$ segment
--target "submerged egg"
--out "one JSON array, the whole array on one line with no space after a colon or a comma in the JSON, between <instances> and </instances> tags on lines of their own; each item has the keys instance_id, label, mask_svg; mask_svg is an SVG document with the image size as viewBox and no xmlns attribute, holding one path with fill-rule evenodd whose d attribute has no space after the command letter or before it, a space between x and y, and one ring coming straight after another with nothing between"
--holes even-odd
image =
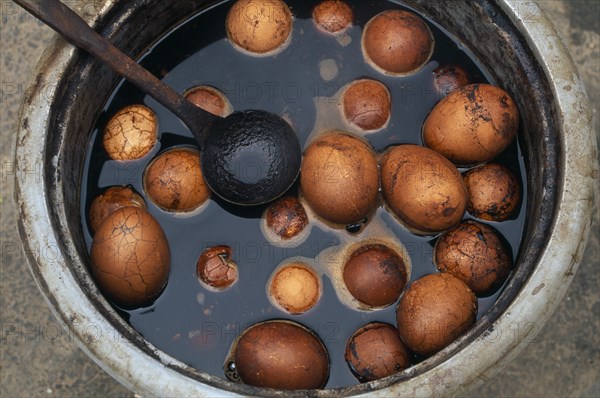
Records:
<instances>
[{"instance_id":1,"label":"submerged egg","mask_svg":"<svg viewBox=\"0 0 600 398\"><path fill-rule=\"evenodd\" d=\"M493 293L505 280L510 270L511 260L508 252L499 235L490 227L477 222L468 220L456 226L443 234L436 243L434 251L434 261L439 271L448 273L460 279L476 293L481 295Z\"/></svg>"},{"instance_id":2,"label":"submerged egg","mask_svg":"<svg viewBox=\"0 0 600 398\"><path fill-rule=\"evenodd\" d=\"M467 204L467 191L461 175L453 164L441 155L429 149L414 145L399 145L389 150L381 160L381 178L383 195L389 207L404 224L413 232L419 234L430 234L443 231L457 224L462 218L465 212Z\"/></svg>"},{"instance_id":3,"label":"submerged egg","mask_svg":"<svg viewBox=\"0 0 600 398\"><path fill-rule=\"evenodd\" d=\"M408 368L411 364L411 353L402 341L396 328L389 324L378 322L372 322L355 331L349 339L346 346L345 355L345 359L354 375L362 382L366 382L375 380L389 376L402 370Z\"/></svg>"},{"instance_id":4,"label":"submerged egg","mask_svg":"<svg viewBox=\"0 0 600 398\"><path fill-rule=\"evenodd\" d=\"M519 112L511 96L501 88L487 84L472 84L457 89L441 100L433 109L425 121L423 128L423 139L426 146L440 153L457 165L470 165L482 163L492 160L508 147L515 139L519 124Z\"/></svg>"},{"instance_id":5,"label":"submerged egg","mask_svg":"<svg viewBox=\"0 0 600 398\"><path fill-rule=\"evenodd\" d=\"M393 249L381 244L367 244L360 247L351 253L343 271L343 278L346 286L352 296L362 303L374 307L382 307L391 305L398 299L407 282L407 273L406 266L402 258Z\"/></svg>"},{"instance_id":6,"label":"submerged egg","mask_svg":"<svg viewBox=\"0 0 600 398\"><path fill-rule=\"evenodd\" d=\"M468 212L477 218L489 221L503 221L509 219L516 211L521 199L521 190L518 180L510 170L503 165L490 163L471 170L464 174L464 180L469 193Z\"/></svg>"},{"instance_id":7,"label":"submerged egg","mask_svg":"<svg viewBox=\"0 0 600 398\"><path fill-rule=\"evenodd\" d=\"M391 113L391 97L389 91L386 86L377 81L369 79L363 79L352 82L344 92L342 98L342 102L344 115L347 121L352 124L357 126L363 130L369 131L381 129L388 123Z\"/></svg>"},{"instance_id":8,"label":"submerged egg","mask_svg":"<svg viewBox=\"0 0 600 398\"><path fill-rule=\"evenodd\" d=\"M128 308L139 307L150 304L161 292L167 283L170 267L170 252L168 243L162 228L150 213L137 207L124 207L113 212L100 226L93 238L91 249L91 268L93 276L103 294L110 300L120 306Z\"/></svg>"},{"instance_id":9,"label":"submerged egg","mask_svg":"<svg viewBox=\"0 0 600 398\"><path fill-rule=\"evenodd\" d=\"M353 223L364 219L376 205L379 185L377 163L372 149L367 143L349 135L338 131L333 131L325 134L314 140L306 150L303 157L300 175L300 182L303 196L311 207L319 216L331 222L344 225Z\"/></svg>"},{"instance_id":10,"label":"submerged egg","mask_svg":"<svg viewBox=\"0 0 600 398\"><path fill-rule=\"evenodd\" d=\"M103 136L103 145L108 155L112 159L122 161L135 160L141 158L150 152L157 142L158 122L156 115L151 109L143 105L131 105L122 109L113 116L106 125Z\"/></svg>"},{"instance_id":11,"label":"submerged egg","mask_svg":"<svg viewBox=\"0 0 600 398\"><path fill-rule=\"evenodd\" d=\"M470 83L469 77L465 69L457 65L443 65L438 67L433 71L434 79L434 86L438 95L444 97L451 92Z\"/></svg>"},{"instance_id":12,"label":"submerged egg","mask_svg":"<svg viewBox=\"0 0 600 398\"><path fill-rule=\"evenodd\" d=\"M268 55L282 48L288 43L292 30L293 16L287 5L282 0L237 0L231 8L226 18L226 29L228 37L237 47L257 55Z\"/></svg>"},{"instance_id":13,"label":"submerged egg","mask_svg":"<svg viewBox=\"0 0 600 398\"><path fill-rule=\"evenodd\" d=\"M196 209L210 197L210 190L204 180L201 169L200 154L195 148L174 148L162 153L149 164L144 174L144 188L149 198L157 205L167 211L187 212Z\"/></svg>"},{"instance_id":14,"label":"submerged egg","mask_svg":"<svg viewBox=\"0 0 600 398\"><path fill-rule=\"evenodd\" d=\"M287 390L310 389L324 388L329 376L329 357L323 342L311 331L302 325L295 322L283 320L272 320L253 325L244 331L232 346L231 361L226 361L226 368L234 367L236 376L242 382L253 386Z\"/></svg>"},{"instance_id":15,"label":"submerged egg","mask_svg":"<svg viewBox=\"0 0 600 398\"><path fill-rule=\"evenodd\" d=\"M90 224L90 228L95 232L106 218L115 211L121 208L129 206L135 206L146 210L146 205L142 197L130 188L122 186L116 186L114 187L110 187L92 201L89 214Z\"/></svg>"},{"instance_id":16,"label":"submerged egg","mask_svg":"<svg viewBox=\"0 0 600 398\"><path fill-rule=\"evenodd\" d=\"M223 290L233 285L238 279L238 271L236 263L231 259L232 251L230 247L222 245L211 247L203 251L197 262L196 272L198 277L207 287L218 290Z\"/></svg>"},{"instance_id":17,"label":"submerged egg","mask_svg":"<svg viewBox=\"0 0 600 398\"><path fill-rule=\"evenodd\" d=\"M318 4L313 10L313 19L317 27L328 33L335 34L343 33L346 29L352 25L353 21L353 12L349 5L346 2L338 0L327 0Z\"/></svg>"},{"instance_id":18,"label":"submerged egg","mask_svg":"<svg viewBox=\"0 0 600 398\"><path fill-rule=\"evenodd\" d=\"M414 73L423 67L430 59L434 46L434 41L430 30L425 21L412 12L403 10L389 10L381 13L372 18L365 26L362 38L362 48L364 56L367 62L384 74L401 76Z\"/></svg>"},{"instance_id":19,"label":"submerged egg","mask_svg":"<svg viewBox=\"0 0 600 398\"><path fill-rule=\"evenodd\" d=\"M267 289L269 297L275 304L291 314L300 314L309 310L315 306L321 295L321 289L320 279L315 272L306 264L294 262L296 263L290 263L276 270L274 274L271 278Z\"/></svg>"},{"instance_id":20,"label":"submerged egg","mask_svg":"<svg viewBox=\"0 0 600 398\"><path fill-rule=\"evenodd\" d=\"M475 294L459 279L449 274L429 274L415 281L402 296L397 308L397 326L401 337L404 342L413 352L423 356L429 356L439 351L451 343L465 332L474 324L477 311L477 300Z\"/></svg>"},{"instance_id":21,"label":"submerged egg","mask_svg":"<svg viewBox=\"0 0 600 398\"><path fill-rule=\"evenodd\" d=\"M301 234L305 229L309 223L307 214L301 202L295 196L285 196L278 199L268 207L265 213L265 221L268 231L277 237L283 240L289 240Z\"/></svg>"},{"instance_id":22,"label":"submerged egg","mask_svg":"<svg viewBox=\"0 0 600 398\"><path fill-rule=\"evenodd\" d=\"M225 117L232 112L232 106L224 94L220 91L213 87L204 85L194 87L188 90L184 95L187 100L206 111L218 116Z\"/></svg>"}]
</instances>

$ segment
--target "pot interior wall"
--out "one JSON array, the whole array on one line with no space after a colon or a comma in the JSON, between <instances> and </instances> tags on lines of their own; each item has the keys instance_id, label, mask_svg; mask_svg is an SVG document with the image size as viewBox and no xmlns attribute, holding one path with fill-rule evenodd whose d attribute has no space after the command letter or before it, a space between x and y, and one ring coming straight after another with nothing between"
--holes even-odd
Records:
<instances>
[{"instance_id":1,"label":"pot interior wall","mask_svg":"<svg viewBox=\"0 0 600 398\"><path fill-rule=\"evenodd\" d=\"M497 318L519 290L531 272L548 238L555 213L558 192L560 188L558 182L560 172L557 168L559 152L557 132L554 127L556 111L554 104L550 99L555 98L545 75L535 56L528 47L525 39L495 2L487 0L456 2L450 7L444 6L443 2L430 2L426 0L417 0L413 6L438 23L465 44L493 74L499 85L511 93L520 110L522 127L519 139L522 146L528 177L528 201L526 211L527 222L520 252L518 256L518 266L509 283L495 305L479 323L480 327Z\"/></svg>"},{"instance_id":2,"label":"pot interior wall","mask_svg":"<svg viewBox=\"0 0 600 398\"><path fill-rule=\"evenodd\" d=\"M553 125L552 93L539 65L527 47L525 41L495 3L484 0L455 2L449 7L442 2L418 0L404 3L433 20L464 43L494 75L499 84L512 93L521 111L522 134L520 138L526 160L529 197L526 211L528 220L516 270L501 296L494 306L467 335L438 355L414 367L412 374L423 371L448 357L481 333L499 316L522 286L531 272L549 234L557 196L557 167L558 147ZM49 133L45 146L47 165L45 177L50 188L48 205L53 215L53 225L62 250L71 261L70 266L91 301L123 334L153 357L157 356L140 336L131 329L100 295L90 276L86 265L88 258L82 235L79 214L79 190L86 147L95 121L119 79L114 73L84 52L77 51L58 86L61 92L54 99ZM132 57L138 57L158 38L174 26L213 1L184 1L170 2L139 0L135 1L116 1L114 6L95 28ZM204 382L242 392L252 391L243 386L230 386L227 382L184 367L183 372ZM411 375L403 374L388 378L377 386L388 385L405 379ZM348 388L347 392L367 391L365 385ZM55 167L50 160L57 156L59 161Z\"/></svg>"}]
</instances>

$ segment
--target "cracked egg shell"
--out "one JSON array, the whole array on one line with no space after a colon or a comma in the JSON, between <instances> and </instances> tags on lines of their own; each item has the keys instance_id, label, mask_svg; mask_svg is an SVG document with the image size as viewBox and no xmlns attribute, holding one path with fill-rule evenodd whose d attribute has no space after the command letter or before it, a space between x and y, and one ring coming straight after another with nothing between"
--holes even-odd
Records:
<instances>
[{"instance_id":1,"label":"cracked egg shell","mask_svg":"<svg viewBox=\"0 0 600 398\"><path fill-rule=\"evenodd\" d=\"M377 81L369 79L362 79L351 83L344 92L342 99L343 110L345 118L348 122L357 126L363 130L368 131L377 130L382 128L388 123L391 113L391 97L389 91L385 85Z\"/></svg>"},{"instance_id":2,"label":"cracked egg shell","mask_svg":"<svg viewBox=\"0 0 600 398\"><path fill-rule=\"evenodd\" d=\"M109 157L114 160L124 161L135 160L141 158L150 152L157 142L158 122L156 115L152 110L145 106L141 105L132 105L124 108L119 111L110 119L105 128L103 136L103 145Z\"/></svg>"},{"instance_id":3,"label":"cracked egg shell","mask_svg":"<svg viewBox=\"0 0 600 398\"><path fill-rule=\"evenodd\" d=\"M372 18L365 26L362 38L362 50L366 61L382 73L394 76L402 76L414 73L421 69L429 60L433 52L434 40L431 32L426 22L413 12L402 10L389 10L381 13Z\"/></svg>"},{"instance_id":4,"label":"cracked egg shell","mask_svg":"<svg viewBox=\"0 0 600 398\"><path fill-rule=\"evenodd\" d=\"M92 241L91 252L91 268L93 276L101 291L108 299L125 308L133 308L147 305L157 298L167 283L170 267L170 251L166 237L159 223L145 210L135 207L124 207L114 212L102 222Z\"/></svg>"},{"instance_id":5,"label":"cracked egg shell","mask_svg":"<svg viewBox=\"0 0 600 398\"><path fill-rule=\"evenodd\" d=\"M266 226L273 235L283 240L288 240L297 236L303 232L309 223L307 214L302 204L296 196L285 196L278 199L269 206L265 213L265 220Z\"/></svg>"},{"instance_id":6,"label":"cracked egg shell","mask_svg":"<svg viewBox=\"0 0 600 398\"><path fill-rule=\"evenodd\" d=\"M379 184L377 163L372 148L366 143L361 140L338 131L333 131L316 138L305 151L301 166L300 179L302 193L309 205L319 216L331 222L344 225L354 223L364 219L375 206L377 202Z\"/></svg>"},{"instance_id":7,"label":"cracked egg shell","mask_svg":"<svg viewBox=\"0 0 600 398\"><path fill-rule=\"evenodd\" d=\"M231 287L238 279L238 270L237 265L232 259L232 249L228 246L223 245L211 247L203 251L198 260L196 268L196 272L199 279L203 283L209 288L219 291Z\"/></svg>"},{"instance_id":8,"label":"cracked egg shell","mask_svg":"<svg viewBox=\"0 0 600 398\"><path fill-rule=\"evenodd\" d=\"M130 188L123 186L116 186L114 187L110 187L92 201L89 214L90 228L95 232L100 226L103 221L113 212L121 208L129 206L135 206L146 210L146 205L142 197Z\"/></svg>"},{"instance_id":9,"label":"cracked egg shell","mask_svg":"<svg viewBox=\"0 0 600 398\"><path fill-rule=\"evenodd\" d=\"M477 218L489 221L503 221L509 219L515 212L521 200L521 191L519 182L512 172L503 165L490 163L468 171L463 177L469 193L468 212Z\"/></svg>"},{"instance_id":10,"label":"cracked egg shell","mask_svg":"<svg viewBox=\"0 0 600 398\"><path fill-rule=\"evenodd\" d=\"M449 274L443 273L426 275L413 282L401 298L397 308L397 327L404 343L415 353L422 356L430 356L447 346L469 329L475 322L477 310L477 300L475 295L463 281Z\"/></svg>"},{"instance_id":11,"label":"cracked egg shell","mask_svg":"<svg viewBox=\"0 0 600 398\"><path fill-rule=\"evenodd\" d=\"M185 212L194 210L204 203L210 197L210 190L204 180L201 169L200 154L196 149L188 148L174 148L162 153L148 165L144 173L144 189L149 198L157 205L163 209L169 211Z\"/></svg>"},{"instance_id":12,"label":"cracked egg shell","mask_svg":"<svg viewBox=\"0 0 600 398\"><path fill-rule=\"evenodd\" d=\"M333 34L340 34L353 24L353 12L349 5L346 2L337 0L327 0L318 4L313 10L313 19L317 27L326 32Z\"/></svg>"},{"instance_id":13,"label":"cracked egg shell","mask_svg":"<svg viewBox=\"0 0 600 398\"><path fill-rule=\"evenodd\" d=\"M272 320L253 325L246 329L233 346L233 360L237 374L242 382L253 386L287 390L310 389L324 388L329 376L329 356L323 343L314 333L304 326L294 322L283 320Z\"/></svg>"},{"instance_id":14,"label":"cracked egg shell","mask_svg":"<svg viewBox=\"0 0 600 398\"><path fill-rule=\"evenodd\" d=\"M291 12L287 5L281 0L237 0L227 14L226 23L226 29L229 40L237 47L257 55L267 55L275 52L287 44L292 33L293 17Z\"/></svg>"},{"instance_id":15,"label":"cracked egg shell","mask_svg":"<svg viewBox=\"0 0 600 398\"><path fill-rule=\"evenodd\" d=\"M399 297L407 282L407 273L406 266L402 258L393 249L381 244L368 244L360 247L350 254L349 258L344 267L343 276L345 285L354 298L369 306L376 307L384 307L393 304Z\"/></svg>"},{"instance_id":16,"label":"cracked egg shell","mask_svg":"<svg viewBox=\"0 0 600 398\"><path fill-rule=\"evenodd\" d=\"M465 213L468 194L461 175L453 164L438 153L427 148L414 145L400 145L390 149L383 157L381 161L381 179L383 195L389 207L408 229L415 233L423 235L431 234L443 231L459 223Z\"/></svg>"},{"instance_id":17,"label":"cracked egg shell","mask_svg":"<svg viewBox=\"0 0 600 398\"><path fill-rule=\"evenodd\" d=\"M511 262L508 252L499 235L490 227L477 222L468 220L456 226L443 234L436 243L434 250L434 263L439 271L451 274L460 279L472 290L479 295L491 294L501 286L510 272Z\"/></svg>"},{"instance_id":18,"label":"cracked egg shell","mask_svg":"<svg viewBox=\"0 0 600 398\"><path fill-rule=\"evenodd\" d=\"M366 382L375 380L389 376L409 367L411 364L411 353L402 341L396 328L389 324L378 322L372 322L355 331L346 344L345 359L352 372L360 382Z\"/></svg>"},{"instance_id":19,"label":"cracked egg shell","mask_svg":"<svg viewBox=\"0 0 600 398\"><path fill-rule=\"evenodd\" d=\"M460 88L452 92L441 100L433 109L425 121L423 128L423 139L426 146L440 153L457 165L465 166L483 163L492 160L508 147L515 139L519 125L519 112L516 105L510 95L501 88L487 84L472 84Z\"/></svg>"}]
</instances>

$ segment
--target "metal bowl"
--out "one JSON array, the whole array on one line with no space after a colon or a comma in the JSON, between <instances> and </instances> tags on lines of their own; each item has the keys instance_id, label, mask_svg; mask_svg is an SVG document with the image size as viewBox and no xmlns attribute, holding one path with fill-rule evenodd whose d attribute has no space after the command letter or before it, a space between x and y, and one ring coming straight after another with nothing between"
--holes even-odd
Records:
<instances>
[{"instance_id":1,"label":"metal bowl","mask_svg":"<svg viewBox=\"0 0 600 398\"><path fill-rule=\"evenodd\" d=\"M596 145L588 102L572 61L551 24L541 13L531 13L533 3L514 0L456 1L449 7L440 2L414 0L403 3L440 24L482 60L499 84L513 94L522 114L523 132L521 136L528 176L527 223L515 271L498 300L468 333L434 356L405 371L378 381L335 390L310 391L311 396L425 396L456 395L480 384L508 363L541 328L562 298L574 275L589 234L595 180L597 176ZM57 317L78 341L85 352L125 386L145 396L265 395L272 396L306 396L305 392L265 390L232 383L196 370L162 352L146 341L121 318L99 292L88 271L86 249L80 229L78 192L81 181L86 147L95 120L119 79L114 73L87 54L58 39L45 53L38 67L37 76L24 101L16 150L16 197L20 211L19 229L33 275ZM98 13L86 17L95 29L133 57L139 56L160 37L192 14L216 2L212 1L105 0L98 8ZM27 172L43 164L43 180Z\"/></svg>"}]
</instances>

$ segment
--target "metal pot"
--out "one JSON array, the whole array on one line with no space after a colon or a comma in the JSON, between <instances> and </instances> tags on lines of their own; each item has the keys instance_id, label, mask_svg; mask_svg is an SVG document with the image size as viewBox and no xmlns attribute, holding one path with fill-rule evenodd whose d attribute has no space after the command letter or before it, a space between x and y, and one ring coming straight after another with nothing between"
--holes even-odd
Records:
<instances>
[{"instance_id":1,"label":"metal pot","mask_svg":"<svg viewBox=\"0 0 600 398\"><path fill-rule=\"evenodd\" d=\"M522 114L523 134L520 138L524 146L528 180L527 224L516 270L498 300L470 331L441 352L404 372L378 381L337 390L314 391L313 396L427 396L454 395L476 386L506 365L540 329L562 298L575 272L589 233L595 180L597 176L596 145L591 126L591 114L583 88L570 58L548 20L538 12L531 12L535 3L512 0L486 0L453 2L451 6L425 0L412 0L405 3L438 23L461 41L487 66L501 86L513 94ZM80 230L78 194L86 145L97 116L120 78L93 58L58 39L41 60L36 78L23 105L16 151L16 194L21 216L19 229L33 275L59 320L79 342L84 351L124 385L145 396L263 395L278 396L302 396L306 394L264 390L237 384L199 372L155 348L127 324L100 294L88 272L86 248ZM196 1L106 0L88 20L95 29L135 58L175 25L214 1ZM43 164L43 180L27 172Z\"/></svg>"}]
</instances>

